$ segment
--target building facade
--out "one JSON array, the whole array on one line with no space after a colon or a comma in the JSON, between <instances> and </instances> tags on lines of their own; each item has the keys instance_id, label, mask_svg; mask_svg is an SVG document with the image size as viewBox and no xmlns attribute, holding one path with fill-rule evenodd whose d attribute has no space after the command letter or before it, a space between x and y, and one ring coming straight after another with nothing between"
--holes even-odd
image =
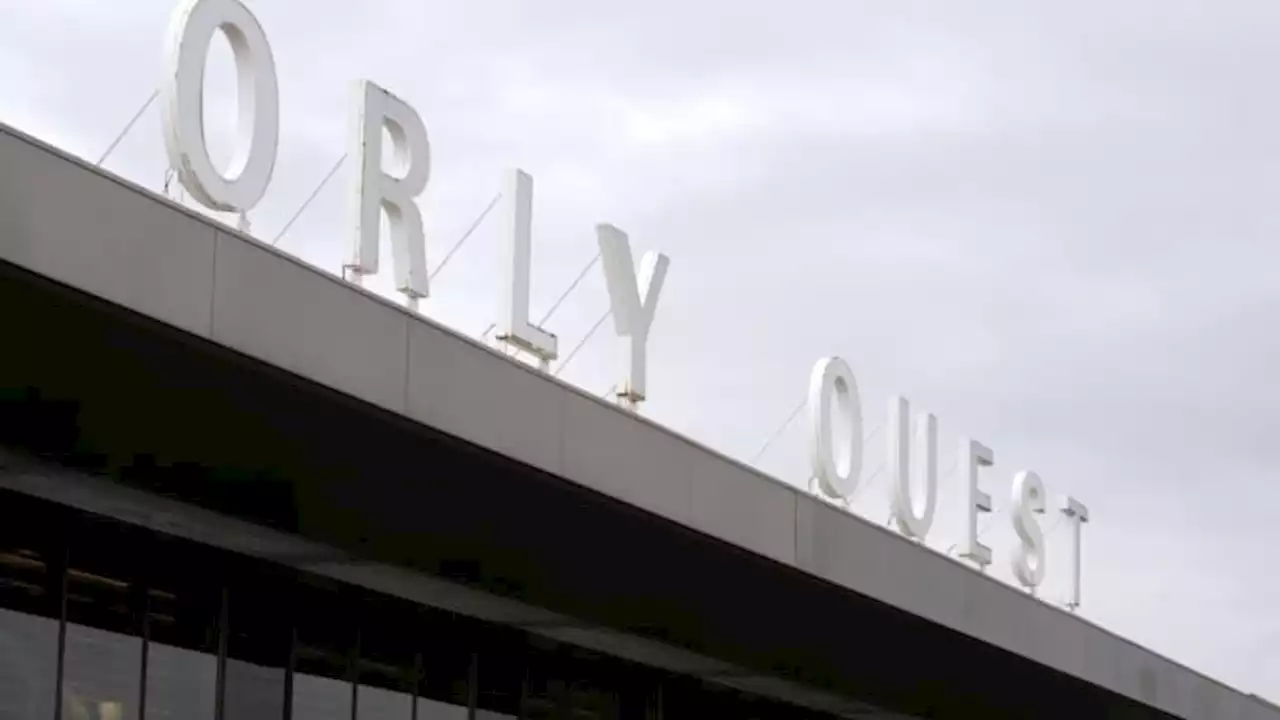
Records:
<instances>
[{"instance_id":1,"label":"building facade","mask_svg":"<svg viewBox=\"0 0 1280 720\"><path fill-rule=\"evenodd\" d=\"M0 720L185 720L593 718L1211 718L1277 720L1276 708L1215 681L563 383L240 234L11 130L0 126L0 649Z\"/></svg>"}]
</instances>

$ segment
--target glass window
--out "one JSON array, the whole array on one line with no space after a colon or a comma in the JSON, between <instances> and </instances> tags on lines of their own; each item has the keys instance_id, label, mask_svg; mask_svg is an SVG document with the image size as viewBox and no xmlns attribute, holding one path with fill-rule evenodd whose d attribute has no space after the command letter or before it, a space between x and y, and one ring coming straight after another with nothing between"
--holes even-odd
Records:
<instances>
[{"instance_id":1,"label":"glass window","mask_svg":"<svg viewBox=\"0 0 1280 720\"><path fill-rule=\"evenodd\" d=\"M470 678L473 666L473 623L445 612L425 609L419 612L419 618L413 640L420 653L420 663L416 720L467 720L470 690Z\"/></svg>"},{"instance_id":2,"label":"glass window","mask_svg":"<svg viewBox=\"0 0 1280 720\"><path fill-rule=\"evenodd\" d=\"M216 707L217 660L215 655L153 642L148 649L146 715L147 720L214 720Z\"/></svg>"},{"instance_id":3,"label":"glass window","mask_svg":"<svg viewBox=\"0 0 1280 720\"><path fill-rule=\"evenodd\" d=\"M507 718L522 718L522 704L525 694L526 649L524 645L524 633L508 628L476 624L474 634L477 651L476 667L477 691L476 695L477 717L487 720L501 720ZM533 703L531 710L538 704Z\"/></svg>"},{"instance_id":4,"label":"glass window","mask_svg":"<svg viewBox=\"0 0 1280 720\"><path fill-rule=\"evenodd\" d=\"M413 604L389 597L370 594L363 597L360 604L359 667L356 720L413 720L415 688L420 671L420 659L417 652L418 611Z\"/></svg>"},{"instance_id":5,"label":"glass window","mask_svg":"<svg viewBox=\"0 0 1280 720\"><path fill-rule=\"evenodd\" d=\"M297 583L293 607L295 627L294 671L292 693L292 720L351 720L354 697L354 681L351 664L357 640L352 606L347 594L340 585L323 579L306 577Z\"/></svg>"},{"instance_id":6,"label":"glass window","mask_svg":"<svg viewBox=\"0 0 1280 720\"><path fill-rule=\"evenodd\" d=\"M468 708L464 705L453 704L427 698L419 697L417 701L417 720L468 720Z\"/></svg>"},{"instance_id":7,"label":"glass window","mask_svg":"<svg viewBox=\"0 0 1280 720\"><path fill-rule=\"evenodd\" d=\"M0 720L54 720L60 696L62 720L480 720L677 720L712 717L730 720L775 720L816 717L812 713L730 688L672 676L514 628L486 623L207 547L0 491ZM59 617L66 612L63 688L57 688Z\"/></svg>"},{"instance_id":8,"label":"glass window","mask_svg":"<svg viewBox=\"0 0 1280 720\"><path fill-rule=\"evenodd\" d=\"M216 708L218 625L222 595L220 579L210 569L217 565L199 546L159 536L149 551L151 562L147 594L147 646L145 714L147 720L214 720Z\"/></svg>"},{"instance_id":9,"label":"glass window","mask_svg":"<svg viewBox=\"0 0 1280 720\"><path fill-rule=\"evenodd\" d=\"M272 662L264 663L248 657L234 658L228 657L226 667L224 705L227 720L279 720L283 717L284 683L285 669Z\"/></svg>"},{"instance_id":10,"label":"glass window","mask_svg":"<svg viewBox=\"0 0 1280 720\"><path fill-rule=\"evenodd\" d=\"M291 631L288 609L288 586L282 573L254 563L236 563L227 567L227 587L224 594L227 642L223 695L223 720L283 720L285 712L286 669L289 661Z\"/></svg>"},{"instance_id":11,"label":"glass window","mask_svg":"<svg viewBox=\"0 0 1280 720\"><path fill-rule=\"evenodd\" d=\"M294 720L350 720L353 697L353 685L347 680L320 676L299 672L293 677L293 697L292 716Z\"/></svg>"},{"instance_id":12,"label":"glass window","mask_svg":"<svg viewBox=\"0 0 1280 720\"><path fill-rule=\"evenodd\" d=\"M812 712L750 693L721 685L688 678L679 678L664 683L663 698L663 717L678 720L686 718L716 717L737 720L811 720L820 716Z\"/></svg>"},{"instance_id":13,"label":"glass window","mask_svg":"<svg viewBox=\"0 0 1280 720\"><path fill-rule=\"evenodd\" d=\"M476 633L478 652L478 718L519 718L523 720L650 720L658 716L659 694L659 674L644 667L544 637L502 628L487 627Z\"/></svg>"},{"instance_id":14,"label":"glass window","mask_svg":"<svg viewBox=\"0 0 1280 720\"><path fill-rule=\"evenodd\" d=\"M63 704L63 717L67 720L123 720L136 718L139 709L142 639L68 622L66 632L66 649L64 669Z\"/></svg>"},{"instance_id":15,"label":"glass window","mask_svg":"<svg viewBox=\"0 0 1280 720\"><path fill-rule=\"evenodd\" d=\"M142 626L145 587L140 583L139 564L144 557L138 531L117 524L89 518L77 518L69 530L73 543L69 550L65 582L67 624L65 634L62 698L64 720L134 720L139 714L143 649Z\"/></svg>"},{"instance_id":16,"label":"glass window","mask_svg":"<svg viewBox=\"0 0 1280 720\"><path fill-rule=\"evenodd\" d=\"M53 720L56 695L56 674L58 631L58 623L51 619L0 608L0 720Z\"/></svg>"},{"instance_id":17,"label":"glass window","mask_svg":"<svg viewBox=\"0 0 1280 720\"><path fill-rule=\"evenodd\" d=\"M642 667L578 647L531 634L526 640L528 657L524 685L523 718L538 720L646 720L656 705L657 680L654 673Z\"/></svg>"},{"instance_id":18,"label":"glass window","mask_svg":"<svg viewBox=\"0 0 1280 720\"><path fill-rule=\"evenodd\" d=\"M61 550L51 531L58 525L24 497L10 493L0 493L0 720L53 720L56 701L56 673L60 604Z\"/></svg>"},{"instance_id":19,"label":"glass window","mask_svg":"<svg viewBox=\"0 0 1280 720\"><path fill-rule=\"evenodd\" d=\"M413 720L413 696L409 693L393 691L370 685L361 685L358 689L357 720Z\"/></svg>"}]
</instances>

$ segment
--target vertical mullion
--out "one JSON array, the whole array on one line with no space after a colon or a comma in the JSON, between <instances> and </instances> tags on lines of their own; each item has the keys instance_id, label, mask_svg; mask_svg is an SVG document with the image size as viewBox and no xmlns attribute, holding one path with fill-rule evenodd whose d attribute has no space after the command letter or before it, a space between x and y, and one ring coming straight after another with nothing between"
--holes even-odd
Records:
<instances>
[{"instance_id":1,"label":"vertical mullion","mask_svg":"<svg viewBox=\"0 0 1280 720\"><path fill-rule=\"evenodd\" d=\"M297 659L297 649L298 643L296 622L291 622L291 631L287 665L285 673L283 715L284 720L291 720L293 713L293 693L294 671Z\"/></svg>"},{"instance_id":2,"label":"vertical mullion","mask_svg":"<svg viewBox=\"0 0 1280 720\"><path fill-rule=\"evenodd\" d=\"M146 716L148 668L149 661L150 629L150 581L142 583L141 593L142 597L140 609L142 613L141 624L142 643L141 668L138 715L139 720L145 720Z\"/></svg>"},{"instance_id":3,"label":"vertical mullion","mask_svg":"<svg viewBox=\"0 0 1280 720\"><path fill-rule=\"evenodd\" d=\"M644 715L647 720L662 720L663 716L663 682L661 678L655 678L653 685L645 692L646 700L646 706Z\"/></svg>"},{"instance_id":4,"label":"vertical mullion","mask_svg":"<svg viewBox=\"0 0 1280 720\"><path fill-rule=\"evenodd\" d=\"M417 720L418 708L418 700L423 680L423 660L421 651L416 651L414 659L413 678L411 693L411 713L410 720Z\"/></svg>"},{"instance_id":5,"label":"vertical mullion","mask_svg":"<svg viewBox=\"0 0 1280 720\"><path fill-rule=\"evenodd\" d=\"M351 720L357 720L358 697L359 691L359 664L361 637L361 628L357 618L357 622L354 637L354 642L349 650L349 659L348 674L351 684Z\"/></svg>"},{"instance_id":6,"label":"vertical mullion","mask_svg":"<svg viewBox=\"0 0 1280 720\"><path fill-rule=\"evenodd\" d=\"M220 605L217 623L217 652L215 698L215 720L224 720L225 710L226 674L227 652L229 637L229 588L223 584L221 591Z\"/></svg>"},{"instance_id":7,"label":"vertical mullion","mask_svg":"<svg viewBox=\"0 0 1280 720\"><path fill-rule=\"evenodd\" d=\"M528 663L524 664L520 686L520 694L517 703L517 716L518 720L523 720L528 717L529 674ZM564 702L562 693L562 697L553 702L554 712L558 714L562 711Z\"/></svg>"},{"instance_id":8,"label":"vertical mullion","mask_svg":"<svg viewBox=\"0 0 1280 720\"><path fill-rule=\"evenodd\" d=\"M478 652L473 651L471 655L468 673L467 693L468 697L468 720L476 720L477 715L478 695L478 682L479 656Z\"/></svg>"},{"instance_id":9,"label":"vertical mullion","mask_svg":"<svg viewBox=\"0 0 1280 720\"><path fill-rule=\"evenodd\" d=\"M67 609L67 592L68 586L67 569L69 562L69 551L65 541L58 550L57 575L56 581L57 593L57 601L59 605L59 620L56 677L55 686L55 720L61 720L63 713L63 706L65 666L65 656ZM62 534L64 539L70 534L64 530Z\"/></svg>"}]
</instances>

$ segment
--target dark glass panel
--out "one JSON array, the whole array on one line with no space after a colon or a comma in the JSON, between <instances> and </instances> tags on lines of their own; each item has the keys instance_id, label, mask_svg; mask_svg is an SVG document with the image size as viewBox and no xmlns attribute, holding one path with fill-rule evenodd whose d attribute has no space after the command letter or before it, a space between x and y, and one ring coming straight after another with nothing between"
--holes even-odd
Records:
<instances>
[{"instance_id":1,"label":"dark glass panel","mask_svg":"<svg viewBox=\"0 0 1280 720\"><path fill-rule=\"evenodd\" d=\"M227 586L224 597L226 621L226 656L223 679L223 720L282 720L285 716L286 677L292 636L290 598L290 572L236 559L223 564Z\"/></svg>"},{"instance_id":2,"label":"dark glass panel","mask_svg":"<svg viewBox=\"0 0 1280 720\"><path fill-rule=\"evenodd\" d=\"M300 672L293 676L293 720L352 720L353 686L348 680L319 676Z\"/></svg>"},{"instance_id":3,"label":"dark glass panel","mask_svg":"<svg viewBox=\"0 0 1280 720\"><path fill-rule=\"evenodd\" d=\"M537 636L529 636L528 662L525 681L524 716L532 720L648 720L656 708L657 677L655 673L641 666L621 661L599 653Z\"/></svg>"},{"instance_id":4,"label":"dark glass panel","mask_svg":"<svg viewBox=\"0 0 1280 720\"><path fill-rule=\"evenodd\" d=\"M358 690L357 715L357 720L412 720L413 714L413 696L406 692L398 692L371 685L369 686L360 686Z\"/></svg>"},{"instance_id":5,"label":"dark glass panel","mask_svg":"<svg viewBox=\"0 0 1280 720\"><path fill-rule=\"evenodd\" d=\"M68 564L65 581L67 623L65 637L62 697L63 720L137 720L141 709L143 630L146 598L145 583L148 532L100 518L78 515L68 527Z\"/></svg>"},{"instance_id":6,"label":"dark glass panel","mask_svg":"<svg viewBox=\"0 0 1280 720\"><path fill-rule=\"evenodd\" d=\"M0 720L51 720L54 716L56 693L56 678L58 623L52 619L0 609Z\"/></svg>"},{"instance_id":7,"label":"dark glass panel","mask_svg":"<svg viewBox=\"0 0 1280 720\"><path fill-rule=\"evenodd\" d=\"M128 636L74 623L67 623L63 695L63 720L133 720L138 717L142 662L142 638L134 636Z\"/></svg>"},{"instance_id":8,"label":"dark glass panel","mask_svg":"<svg viewBox=\"0 0 1280 720\"><path fill-rule=\"evenodd\" d=\"M226 688L221 700L224 720L337 720L465 720L472 702L480 719L675 720L712 717L730 720L797 720L818 715L743 692L666 675L598 653L388 597L340 582L301 576L296 571L76 513L57 506L0 492L0 720L52 720L56 706L58 618L65 602L67 617L63 719L68 720L134 720L142 710L146 719L214 720L219 678ZM217 659L220 647L227 653L221 668Z\"/></svg>"},{"instance_id":9,"label":"dark glass panel","mask_svg":"<svg viewBox=\"0 0 1280 720\"><path fill-rule=\"evenodd\" d=\"M724 718L728 720L817 720L825 716L746 692L716 684L702 682L688 678L680 678L664 682L663 720L695 720L706 717Z\"/></svg>"},{"instance_id":10,"label":"dark glass panel","mask_svg":"<svg viewBox=\"0 0 1280 720\"><path fill-rule=\"evenodd\" d=\"M468 720L468 709L465 704L455 704L423 697L419 697L417 701L416 716L417 720Z\"/></svg>"},{"instance_id":11,"label":"dark glass panel","mask_svg":"<svg viewBox=\"0 0 1280 720\"><path fill-rule=\"evenodd\" d=\"M292 694L292 716L294 720L351 720L354 700L354 670L352 664L356 651L356 635L354 592L335 582L309 577L299 578L295 588L293 606L295 625L294 671Z\"/></svg>"},{"instance_id":12,"label":"dark glass panel","mask_svg":"<svg viewBox=\"0 0 1280 720\"><path fill-rule=\"evenodd\" d=\"M48 506L14 493L0 492L0 720L53 720L56 703L56 679L60 608L60 568L62 563L61 520L50 514Z\"/></svg>"},{"instance_id":13,"label":"dark glass panel","mask_svg":"<svg viewBox=\"0 0 1280 720\"><path fill-rule=\"evenodd\" d=\"M412 603L385 596L367 594L360 602L360 616L357 703L357 720L413 720L415 686L420 670L417 650L418 610Z\"/></svg>"},{"instance_id":14,"label":"dark glass panel","mask_svg":"<svg viewBox=\"0 0 1280 720\"><path fill-rule=\"evenodd\" d=\"M218 625L222 597L221 578L212 570L218 566L212 552L197 545L158 535L150 549L151 564L147 592L147 675L145 705L146 720L214 720L216 708Z\"/></svg>"},{"instance_id":15,"label":"dark glass panel","mask_svg":"<svg viewBox=\"0 0 1280 720\"><path fill-rule=\"evenodd\" d=\"M446 612L423 608L420 612L413 636L414 643L420 650L420 677L418 685L417 720L466 720L468 712L475 629L477 624Z\"/></svg>"},{"instance_id":16,"label":"dark glass panel","mask_svg":"<svg viewBox=\"0 0 1280 720\"><path fill-rule=\"evenodd\" d=\"M477 718L484 720L494 720L523 717L521 712L525 691L526 671L528 659L524 633L513 629L477 624L472 626L477 650L477 667L476 676L478 684L476 696Z\"/></svg>"},{"instance_id":17,"label":"dark glass panel","mask_svg":"<svg viewBox=\"0 0 1280 720\"><path fill-rule=\"evenodd\" d=\"M217 659L213 654L197 652L183 648L154 643L149 647L146 710L146 720L214 720L216 707Z\"/></svg>"}]
</instances>

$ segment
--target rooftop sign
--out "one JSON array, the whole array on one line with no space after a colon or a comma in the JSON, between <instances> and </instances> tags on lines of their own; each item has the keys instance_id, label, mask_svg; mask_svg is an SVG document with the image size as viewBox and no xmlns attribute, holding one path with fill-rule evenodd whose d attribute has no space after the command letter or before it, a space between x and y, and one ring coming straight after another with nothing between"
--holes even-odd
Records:
<instances>
[{"instance_id":1,"label":"rooftop sign","mask_svg":"<svg viewBox=\"0 0 1280 720\"><path fill-rule=\"evenodd\" d=\"M248 214L265 194L273 174L279 141L279 102L277 76L267 35L252 13L238 0L183 0L173 13L166 51L167 72L161 90L166 148L172 169L194 199L211 210L237 214L240 230L249 230ZM355 284L379 272L380 216L387 217L395 286L414 310L430 293L422 219L417 200L429 183L431 154L427 126L409 103L370 81L357 82L352 105L349 157L356 162L349 186L351 245L343 276ZM665 255L650 252L642 260L637 276L627 233L609 224L598 224L596 233L623 365L615 396L632 411L646 396L646 346L670 261ZM844 359L821 359L812 370L809 389L811 469L817 492L833 501L847 501L856 490L862 469L863 444L861 401L855 376ZM532 178L520 170L511 170L505 181L503 301L498 340L535 358L544 372L558 355L557 336L529 321L532 206ZM888 465L893 484L892 505L894 522L903 535L925 544L937 511L937 420L932 414L917 417L914 443L911 438L909 403L902 397L890 401ZM220 30L229 40L237 69L239 118L234 156L225 172L214 167L205 144L203 105L204 70L212 36ZM1044 483L1034 471L1022 471L1014 476L1010 494L1011 522L1019 542L1010 559L1016 580L1033 593L1045 577L1045 537L1035 516L1050 508ZM992 549L979 541L978 516L994 511L991 495L982 488L982 471L996 463L992 449L967 437L958 447L965 487L965 535L960 554L984 571L992 561ZM1089 520L1088 508L1071 497L1062 497L1054 508L1071 523L1072 544L1069 608L1080 605L1081 525ZM383 130L389 135L395 168L383 168ZM912 462L924 493L918 499L913 488ZM845 430L837 435L833 414Z\"/></svg>"}]
</instances>

